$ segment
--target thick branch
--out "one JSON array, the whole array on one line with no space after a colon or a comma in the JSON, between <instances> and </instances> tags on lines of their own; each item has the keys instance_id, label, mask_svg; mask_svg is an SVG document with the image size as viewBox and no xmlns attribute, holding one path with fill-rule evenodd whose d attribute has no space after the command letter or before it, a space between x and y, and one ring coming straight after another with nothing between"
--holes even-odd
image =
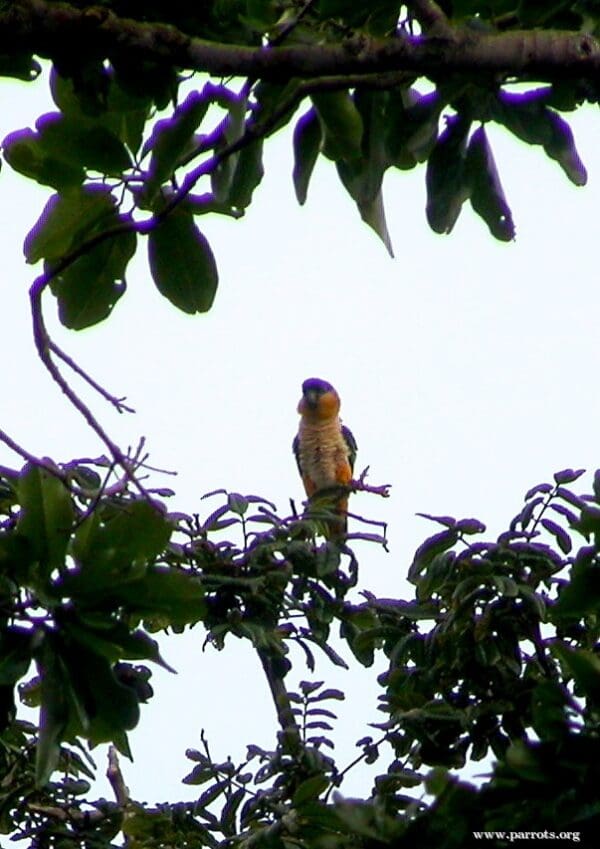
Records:
<instances>
[{"instance_id":1,"label":"thick branch","mask_svg":"<svg viewBox=\"0 0 600 849\"><path fill-rule=\"evenodd\" d=\"M384 71L408 71L427 76L470 71L507 74L547 79L569 76L592 77L600 75L600 43L588 34L542 30L483 33L465 28L452 28L440 38L439 29L433 37L411 36L401 33L390 39L373 39L358 35L336 44L295 44L276 47L253 47L212 42L188 36L171 26L158 23L149 24L122 18L103 8L76 9L68 4L48 3L44 0L15 0L0 16L0 51L27 49L50 58L67 43L77 44L77 50L108 57L126 56L129 62L150 59L162 61L182 68L208 72L220 76L235 76L286 80L292 77L312 78L317 76L347 74L371 74ZM434 5L420 2L421 9Z\"/></svg>"}]
</instances>

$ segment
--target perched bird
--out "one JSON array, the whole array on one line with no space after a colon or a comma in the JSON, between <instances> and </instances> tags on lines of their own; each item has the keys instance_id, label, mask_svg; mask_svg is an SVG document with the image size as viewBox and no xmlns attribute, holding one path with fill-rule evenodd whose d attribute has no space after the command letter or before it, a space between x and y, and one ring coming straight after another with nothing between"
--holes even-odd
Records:
<instances>
[{"instance_id":1,"label":"perched bird","mask_svg":"<svg viewBox=\"0 0 600 849\"><path fill-rule=\"evenodd\" d=\"M331 384L318 378L308 378L302 385L302 397L298 405L298 411L301 417L298 433L293 442L293 450L308 498L329 489L335 494L335 487L348 485L352 479L357 444L350 430L342 424L339 417L340 403L339 395ZM341 518L329 522L329 536L338 538L346 533L348 497L347 493L336 498L332 508Z\"/></svg>"}]
</instances>

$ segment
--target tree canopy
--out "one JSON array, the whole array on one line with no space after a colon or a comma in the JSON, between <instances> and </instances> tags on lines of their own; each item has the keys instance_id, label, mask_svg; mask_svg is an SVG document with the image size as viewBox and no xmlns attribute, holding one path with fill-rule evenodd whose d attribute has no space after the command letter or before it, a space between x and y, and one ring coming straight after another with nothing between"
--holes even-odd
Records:
<instances>
[{"instance_id":1,"label":"tree canopy","mask_svg":"<svg viewBox=\"0 0 600 849\"><path fill-rule=\"evenodd\" d=\"M530 489L507 529L492 540L479 520L427 515L436 530L417 550L407 573L415 594L409 598L377 598L363 582L354 543L386 547L385 528L360 524L343 542L327 540L328 499L283 516L265 496L218 491L206 513L168 511L168 491L144 482L145 454L121 449L69 382L74 373L120 412L128 410L52 339L44 319L44 294L53 294L63 326L78 331L107 319L126 290L127 265L138 250L146 250L153 283L171 304L189 314L209 311L218 289L218 263L201 225L206 214L243 218L268 164L269 138L293 124L293 191L304 204L317 158L333 161L342 186L391 253L381 186L387 170L425 167L427 221L437 233L449 233L467 201L497 240L511 241L516 231L486 128L495 123L555 161L576 186L587 180L565 114L598 99L600 7L593 0L373 3L344 0L273 0L52 2L47 0L0 1L0 75L35 83L46 61L54 109L27 128L16 128L1 142L4 163L52 193L23 241L27 263L44 265L30 289L34 344L48 372L104 445L104 456L59 461L33 456L14 436L0 430L0 440L24 460L21 468L0 467L0 831L40 847L222 847L292 849L507 846L527 833L582 844L600 827L598 794L600 473L588 494L576 490L583 470L565 469ZM276 727L270 749L251 743L242 762L214 758L207 741L189 752L187 784L198 787L197 801L147 805L126 788L117 754L130 755L128 737L153 695L152 665L165 665L155 636L167 630L172 639L193 625L214 649L226 650L234 637L248 642L260 662L272 700ZM336 705L345 695L322 680L309 680L318 660L338 666L386 667L375 680L381 712L360 735L356 761L342 765L333 752ZM115 799L94 798L89 748L111 743L108 774ZM359 800L344 796L344 778L363 764L374 765L377 777ZM485 761L486 774L478 784L464 778L464 765ZM386 487L368 485L362 476L349 487L385 497ZM288 673L304 664L308 676L293 690ZM38 710L38 722L23 720L18 703Z\"/></svg>"}]
</instances>

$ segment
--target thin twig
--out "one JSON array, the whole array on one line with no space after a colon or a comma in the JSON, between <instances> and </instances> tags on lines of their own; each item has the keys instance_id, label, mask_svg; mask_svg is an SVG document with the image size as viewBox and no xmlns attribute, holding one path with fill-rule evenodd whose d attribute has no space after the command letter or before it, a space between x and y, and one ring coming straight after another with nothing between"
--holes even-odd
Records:
<instances>
[{"instance_id":1,"label":"thin twig","mask_svg":"<svg viewBox=\"0 0 600 849\"><path fill-rule=\"evenodd\" d=\"M86 382L99 394L113 406L120 413L126 412L135 413L135 410L124 403L125 398L118 398L110 393L94 379L71 357L58 346L50 337L48 340L48 348Z\"/></svg>"},{"instance_id":2,"label":"thin twig","mask_svg":"<svg viewBox=\"0 0 600 849\"><path fill-rule=\"evenodd\" d=\"M125 783L121 770L118 758L116 747L111 744L108 751L108 763L106 775L115 796L115 800L121 807L125 807L129 801L130 797L129 790Z\"/></svg>"}]
</instances>

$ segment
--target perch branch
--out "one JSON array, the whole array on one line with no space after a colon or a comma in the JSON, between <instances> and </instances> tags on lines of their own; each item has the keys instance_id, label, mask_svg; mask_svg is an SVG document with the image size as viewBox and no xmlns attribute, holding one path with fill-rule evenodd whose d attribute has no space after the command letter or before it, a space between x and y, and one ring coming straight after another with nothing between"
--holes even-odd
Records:
<instances>
[{"instance_id":1,"label":"perch branch","mask_svg":"<svg viewBox=\"0 0 600 849\"><path fill-rule=\"evenodd\" d=\"M431 37L413 36L400 32L390 39L372 38L360 33L337 43L286 44L276 47L219 43L192 37L172 26L161 23L149 23L120 17L107 8L98 6L83 8L45 0L14 0L0 11L0 51L29 50L51 59L64 44L76 45L75 49L114 58L126 57L129 63L151 60L224 77L234 76L286 81L293 77L308 79L333 74L363 74L403 70L426 76L457 73L499 73L548 80L567 77L598 77L600 70L600 43L591 35L574 31L536 30L513 30L505 32L477 32L468 27L452 27L450 33ZM411 5L420 15L425 28L439 18L434 4L423 1Z\"/></svg>"}]
</instances>

